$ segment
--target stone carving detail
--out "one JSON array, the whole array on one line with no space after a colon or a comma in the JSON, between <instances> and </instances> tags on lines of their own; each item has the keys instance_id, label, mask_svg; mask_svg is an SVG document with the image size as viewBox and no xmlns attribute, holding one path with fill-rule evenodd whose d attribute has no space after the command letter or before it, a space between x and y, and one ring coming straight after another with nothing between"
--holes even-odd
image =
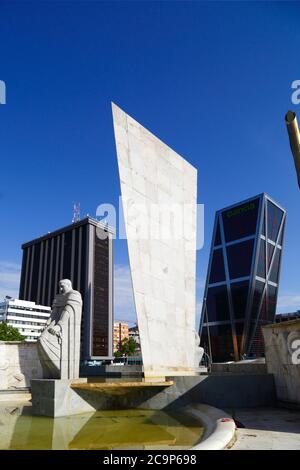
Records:
<instances>
[{"instance_id":1,"label":"stone carving detail","mask_svg":"<svg viewBox=\"0 0 300 470\"><path fill-rule=\"evenodd\" d=\"M53 302L52 311L45 328L37 342L39 356L43 370L44 378L71 379L75 379L79 377L80 346L80 333L82 310L82 298L79 292L72 289L72 284L70 280L64 279L59 282L59 287L60 293L56 295Z\"/></svg>"}]
</instances>

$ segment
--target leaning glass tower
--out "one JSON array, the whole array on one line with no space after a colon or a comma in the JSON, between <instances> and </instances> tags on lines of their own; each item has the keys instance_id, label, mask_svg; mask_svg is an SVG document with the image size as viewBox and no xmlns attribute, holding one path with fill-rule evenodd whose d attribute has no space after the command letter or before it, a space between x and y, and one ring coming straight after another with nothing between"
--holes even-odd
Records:
<instances>
[{"instance_id":1,"label":"leaning glass tower","mask_svg":"<svg viewBox=\"0 0 300 470\"><path fill-rule=\"evenodd\" d=\"M216 212L206 284L205 288L200 327L201 344L214 362L220 362L240 359L244 356L261 357L264 352L263 336L261 326L268 323L273 323L275 318L280 268L286 215L286 211L282 208L266 194L262 194Z\"/></svg>"}]
</instances>

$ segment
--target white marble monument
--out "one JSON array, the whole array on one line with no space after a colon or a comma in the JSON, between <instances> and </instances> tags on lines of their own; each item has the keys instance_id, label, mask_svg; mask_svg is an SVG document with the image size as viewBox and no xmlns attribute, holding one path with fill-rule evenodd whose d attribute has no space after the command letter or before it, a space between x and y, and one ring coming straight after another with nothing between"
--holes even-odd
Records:
<instances>
[{"instance_id":1,"label":"white marble monument","mask_svg":"<svg viewBox=\"0 0 300 470\"><path fill-rule=\"evenodd\" d=\"M197 170L183 158L129 116L113 103L113 118L125 224L135 304L139 329L145 378L195 374L202 355L198 343L195 339L196 277L196 220L197 198Z\"/></svg>"}]
</instances>

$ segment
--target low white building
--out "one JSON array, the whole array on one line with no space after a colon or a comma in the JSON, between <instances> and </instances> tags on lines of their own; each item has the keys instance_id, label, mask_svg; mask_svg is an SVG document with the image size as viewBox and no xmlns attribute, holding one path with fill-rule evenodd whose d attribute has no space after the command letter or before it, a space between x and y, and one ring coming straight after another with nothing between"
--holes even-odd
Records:
<instances>
[{"instance_id":1,"label":"low white building","mask_svg":"<svg viewBox=\"0 0 300 470\"><path fill-rule=\"evenodd\" d=\"M19 330L20 333L24 336L26 341L36 341L45 327L45 325L51 313L51 308L47 306L38 305L33 302L16 299L5 299L4 301L0 301L0 322L5 322Z\"/></svg>"}]
</instances>

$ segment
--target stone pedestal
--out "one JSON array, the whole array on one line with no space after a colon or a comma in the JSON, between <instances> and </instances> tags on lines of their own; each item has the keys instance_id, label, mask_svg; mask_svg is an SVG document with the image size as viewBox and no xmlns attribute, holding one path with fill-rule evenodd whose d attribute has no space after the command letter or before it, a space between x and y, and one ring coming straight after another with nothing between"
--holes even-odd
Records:
<instances>
[{"instance_id":1,"label":"stone pedestal","mask_svg":"<svg viewBox=\"0 0 300 470\"><path fill-rule=\"evenodd\" d=\"M156 410L164 410L180 408L187 405L203 403L219 408L226 409L242 408L246 407L253 408L264 406L274 406L275 400L275 390L273 376L269 374L240 374L225 373L220 374L174 377L168 377L165 383L150 382L121 382L93 383L84 379L78 381L58 380L32 380L32 391L33 413L40 416L59 417L91 412L98 410L133 409L138 408Z\"/></svg>"},{"instance_id":2,"label":"stone pedestal","mask_svg":"<svg viewBox=\"0 0 300 470\"><path fill-rule=\"evenodd\" d=\"M33 414L38 416L59 417L95 411L97 409L86 400L82 398L79 394L70 387L70 384L76 382L83 383L87 382L87 379L70 380L50 379L44 379L40 380L32 380L31 382L32 402Z\"/></svg>"}]
</instances>

